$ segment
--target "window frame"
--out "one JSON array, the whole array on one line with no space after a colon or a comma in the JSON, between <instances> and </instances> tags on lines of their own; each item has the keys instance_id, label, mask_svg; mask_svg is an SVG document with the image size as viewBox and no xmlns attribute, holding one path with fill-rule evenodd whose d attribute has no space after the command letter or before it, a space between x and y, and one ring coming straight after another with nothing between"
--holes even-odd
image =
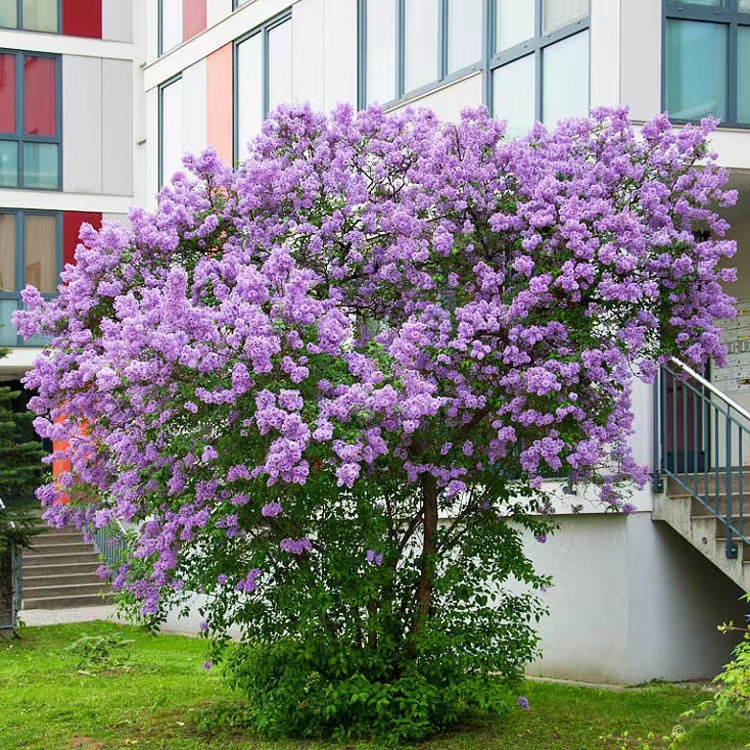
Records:
<instances>
[{"instance_id":1,"label":"window frame","mask_svg":"<svg viewBox=\"0 0 750 750\"><path fill-rule=\"evenodd\" d=\"M381 103L384 109L390 109L400 104L425 95L482 70L486 67L484 33L480 35L480 48L476 62L451 73L448 72L449 52L449 18L448 7L450 0L438 0L438 24L439 28L438 49L438 79L408 91L405 86L405 57L406 43L405 34L406 0L394 0L396 4L396 63L395 98ZM357 13L357 98L359 109L368 106L366 73L367 59L367 0L358 0ZM487 29L488 13L488 0L482 2L482 28Z\"/></svg>"},{"instance_id":2,"label":"window frame","mask_svg":"<svg viewBox=\"0 0 750 750\"><path fill-rule=\"evenodd\" d=\"M164 26L163 15L164 5L163 0L157 0L157 57L161 57L177 49L181 46L186 43L182 38L182 29L180 34L181 40L178 44L165 50L163 44L163 38Z\"/></svg>"},{"instance_id":3,"label":"window frame","mask_svg":"<svg viewBox=\"0 0 750 750\"><path fill-rule=\"evenodd\" d=\"M0 133L0 141L14 141L17 145L18 180L16 186L0 186L0 190L62 191L63 177L62 129L63 125L62 108L62 55L52 53L0 48L0 55L13 55L15 59L15 87L16 129L14 133ZM52 59L56 61L55 84L56 110L55 114L56 132L55 137L24 133L25 100L24 61L27 56ZM24 178L24 143L45 143L58 145L57 186L53 188L47 187L26 186Z\"/></svg>"},{"instance_id":4,"label":"window frame","mask_svg":"<svg viewBox=\"0 0 750 750\"><path fill-rule=\"evenodd\" d=\"M165 186L164 165L164 129L163 116L164 112L163 103L163 93L166 88L178 82L182 83L183 73L181 72L162 82L158 87L158 184L158 189L161 190Z\"/></svg>"},{"instance_id":5,"label":"window frame","mask_svg":"<svg viewBox=\"0 0 750 750\"><path fill-rule=\"evenodd\" d=\"M262 76L263 80L262 103L262 115L264 120L268 116L270 95L269 76L269 33L286 22L292 22L292 9L288 8L247 32L233 41L232 56L232 135L233 163L237 164L240 157L239 129L239 77L238 73L239 59L239 48L242 43L262 33L262 63L263 67ZM292 60L289 65L294 65Z\"/></svg>"},{"instance_id":6,"label":"window frame","mask_svg":"<svg viewBox=\"0 0 750 750\"><path fill-rule=\"evenodd\" d=\"M62 34L62 30L63 0L57 0L57 31L45 31L34 29L25 29L23 26L23 0L15 0L17 8L17 25L12 27L0 25L0 29L7 30L25 31L30 33L53 34Z\"/></svg>"},{"instance_id":7,"label":"window frame","mask_svg":"<svg viewBox=\"0 0 750 750\"><path fill-rule=\"evenodd\" d=\"M738 0L724 0L728 7L720 8L709 6L693 5L683 0L663 0L662 5L661 106L663 111L667 111L667 26L669 20L678 20L706 22L727 26L727 76L726 85L727 117L720 120L720 127L740 129L750 129L750 122L742 123L737 121L738 101L738 27L745 26L750 27L750 11L742 12L738 11ZM698 121L679 118L673 118L670 114L670 120L675 123L684 124Z\"/></svg>"},{"instance_id":8,"label":"window frame","mask_svg":"<svg viewBox=\"0 0 750 750\"><path fill-rule=\"evenodd\" d=\"M587 16L547 34L543 33L543 0L534 0L534 36L505 50L496 53L496 33L497 0L487 0L485 32L486 57L485 80L485 100L491 116L495 117L493 95L493 72L498 69L530 55L534 55L535 70L534 108L536 121L543 121L543 85L544 75L543 64L544 50L566 39L587 31L589 32L589 90L588 94L589 106L591 101L591 9Z\"/></svg>"},{"instance_id":9,"label":"window frame","mask_svg":"<svg viewBox=\"0 0 750 750\"><path fill-rule=\"evenodd\" d=\"M232 0L232 10L235 11L246 5L250 4L253 0Z\"/></svg>"},{"instance_id":10,"label":"window frame","mask_svg":"<svg viewBox=\"0 0 750 750\"><path fill-rule=\"evenodd\" d=\"M51 216L55 218L55 276L59 287L63 266L63 212L52 210L28 209L17 209L0 207L0 215L15 215L15 284L17 288L14 292L0 290L0 300L13 300L17 302L17 309L22 309L21 291L25 286L25 216ZM39 347L43 344L36 342L28 343L16 332L16 346ZM40 293L44 299L52 299L58 296L58 292L50 293Z\"/></svg>"}]
</instances>

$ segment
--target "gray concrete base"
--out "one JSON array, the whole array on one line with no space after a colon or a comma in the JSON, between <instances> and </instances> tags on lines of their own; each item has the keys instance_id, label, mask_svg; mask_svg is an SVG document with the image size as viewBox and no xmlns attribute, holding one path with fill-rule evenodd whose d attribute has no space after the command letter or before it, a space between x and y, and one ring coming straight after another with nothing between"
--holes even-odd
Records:
<instances>
[{"instance_id":1,"label":"gray concrete base","mask_svg":"<svg viewBox=\"0 0 750 750\"><path fill-rule=\"evenodd\" d=\"M86 607L51 609L37 609L23 610L19 612L19 619L25 626L39 626L70 623L87 622L98 620L105 620L118 621L115 616L116 608L113 604Z\"/></svg>"}]
</instances>

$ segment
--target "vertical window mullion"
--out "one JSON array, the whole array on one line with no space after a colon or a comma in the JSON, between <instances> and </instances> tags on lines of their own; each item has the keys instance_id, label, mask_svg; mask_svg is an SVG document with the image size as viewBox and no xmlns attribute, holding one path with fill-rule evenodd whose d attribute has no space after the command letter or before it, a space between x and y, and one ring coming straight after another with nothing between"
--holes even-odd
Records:
<instances>
[{"instance_id":1,"label":"vertical window mullion","mask_svg":"<svg viewBox=\"0 0 750 750\"><path fill-rule=\"evenodd\" d=\"M24 231L25 212L19 210L16 214L16 241L15 256L16 260L15 271L15 289L17 293L24 288L24 266L23 249L25 240Z\"/></svg>"},{"instance_id":2,"label":"vertical window mullion","mask_svg":"<svg viewBox=\"0 0 750 750\"><path fill-rule=\"evenodd\" d=\"M405 4L406 0L396 0L398 5L397 10L397 22L396 26L397 42L397 72L396 89L397 99L401 99L404 96L405 90Z\"/></svg>"},{"instance_id":3,"label":"vertical window mullion","mask_svg":"<svg viewBox=\"0 0 750 750\"><path fill-rule=\"evenodd\" d=\"M448 4L449 0L440 0L439 11L439 37L438 41L439 47L439 61L438 80L442 81L447 76L448 68L448 34L450 34L448 20Z\"/></svg>"},{"instance_id":4,"label":"vertical window mullion","mask_svg":"<svg viewBox=\"0 0 750 750\"><path fill-rule=\"evenodd\" d=\"M262 77L263 99L262 105L263 109L263 119L267 118L270 98L269 87L269 30L265 27L263 31L262 54L262 68L263 72Z\"/></svg>"},{"instance_id":5,"label":"vertical window mullion","mask_svg":"<svg viewBox=\"0 0 750 750\"><path fill-rule=\"evenodd\" d=\"M726 63L728 67L727 82L727 121L730 123L738 123L738 105L737 101L738 87L738 25L735 21L728 24L728 30L729 36L727 48L727 58Z\"/></svg>"}]
</instances>

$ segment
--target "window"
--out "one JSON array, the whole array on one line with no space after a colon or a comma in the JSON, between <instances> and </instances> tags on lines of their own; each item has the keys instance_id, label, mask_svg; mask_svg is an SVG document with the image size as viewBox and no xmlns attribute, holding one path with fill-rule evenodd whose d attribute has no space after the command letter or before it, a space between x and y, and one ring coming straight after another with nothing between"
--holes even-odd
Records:
<instances>
[{"instance_id":1,"label":"window","mask_svg":"<svg viewBox=\"0 0 750 750\"><path fill-rule=\"evenodd\" d=\"M177 77L162 85L159 92L159 185L161 186L170 179L173 174L182 168L183 146L182 82L181 77Z\"/></svg>"},{"instance_id":2,"label":"window","mask_svg":"<svg viewBox=\"0 0 750 750\"><path fill-rule=\"evenodd\" d=\"M60 190L61 181L60 114L59 106L61 85L59 57L47 55L0 50L0 187Z\"/></svg>"},{"instance_id":3,"label":"window","mask_svg":"<svg viewBox=\"0 0 750 750\"><path fill-rule=\"evenodd\" d=\"M59 275L62 269L62 225L61 214L54 212L0 210L0 324L0 346L14 346L22 344L40 346L42 341L22 342L11 322L11 315L22 306L20 291L28 284L35 285L44 296L50 297L56 295Z\"/></svg>"},{"instance_id":4,"label":"window","mask_svg":"<svg viewBox=\"0 0 750 750\"><path fill-rule=\"evenodd\" d=\"M0 26L9 28L56 33L60 32L60 0L0 0Z\"/></svg>"},{"instance_id":5,"label":"window","mask_svg":"<svg viewBox=\"0 0 750 750\"><path fill-rule=\"evenodd\" d=\"M484 0L360 0L359 12L360 82L360 102L362 106L372 102L386 103L396 101L479 68L482 55L482 36Z\"/></svg>"},{"instance_id":6,"label":"window","mask_svg":"<svg viewBox=\"0 0 750 750\"><path fill-rule=\"evenodd\" d=\"M508 121L508 134L513 137L525 135L537 119L553 126L561 119L572 116L587 116L589 104L589 0L492 0L491 5L489 76L490 80L490 105L494 116Z\"/></svg>"},{"instance_id":7,"label":"window","mask_svg":"<svg viewBox=\"0 0 750 750\"><path fill-rule=\"evenodd\" d=\"M205 29L207 24L207 0L159 0L158 6L159 20L159 56L189 40Z\"/></svg>"},{"instance_id":8,"label":"window","mask_svg":"<svg viewBox=\"0 0 750 750\"><path fill-rule=\"evenodd\" d=\"M664 67L664 107L672 119L679 121L697 120L710 114L722 120L722 124L745 127L750 125L750 0L684 0L680 2L665 0Z\"/></svg>"},{"instance_id":9,"label":"window","mask_svg":"<svg viewBox=\"0 0 750 750\"><path fill-rule=\"evenodd\" d=\"M241 39L235 45L234 76L234 99L235 103L234 128L234 149L235 159L243 159L247 154L247 142L260 133L262 124L268 113L282 103L291 101L292 95L292 30L291 17L287 15L272 21Z\"/></svg>"}]
</instances>

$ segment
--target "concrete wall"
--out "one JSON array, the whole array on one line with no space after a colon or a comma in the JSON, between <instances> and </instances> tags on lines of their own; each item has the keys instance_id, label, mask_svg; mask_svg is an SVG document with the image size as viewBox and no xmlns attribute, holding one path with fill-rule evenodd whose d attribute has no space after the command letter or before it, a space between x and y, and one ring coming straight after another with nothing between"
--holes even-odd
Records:
<instances>
[{"instance_id":1,"label":"concrete wall","mask_svg":"<svg viewBox=\"0 0 750 750\"><path fill-rule=\"evenodd\" d=\"M738 600L742 592L717 569L665 524L652 521L648 512L630 515L570 515L558 518L560 529L542 545L530 538L526 548L539 571L553 576L553 586L542 596L551 613L540 625L544 656L530 667L531 674L604 682L635 684L654 679L679 680L713 677L728 660L736 640L719 634L715 626L730 619L742 622L746 607Z\"/></svg>"}]
</instances>

